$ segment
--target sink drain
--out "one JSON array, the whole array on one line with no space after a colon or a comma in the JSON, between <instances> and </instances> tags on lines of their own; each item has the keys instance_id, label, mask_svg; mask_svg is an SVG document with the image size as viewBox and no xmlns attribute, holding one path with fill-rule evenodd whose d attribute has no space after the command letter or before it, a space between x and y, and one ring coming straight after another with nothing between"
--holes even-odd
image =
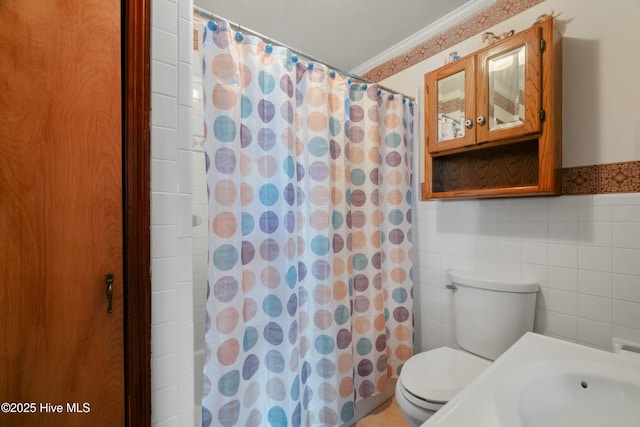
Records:
<instances>
[{"instance_id":1,"label":"sink drain","mask_svg":"<svg viewBox=\"0 0 640 427\"><path fill-rule=\"evenodd\" d=\"M580 384L583 389L587 389L588 387L588 383L585 381L581 381L581 383Z\"/></svg>"}]
</instances>

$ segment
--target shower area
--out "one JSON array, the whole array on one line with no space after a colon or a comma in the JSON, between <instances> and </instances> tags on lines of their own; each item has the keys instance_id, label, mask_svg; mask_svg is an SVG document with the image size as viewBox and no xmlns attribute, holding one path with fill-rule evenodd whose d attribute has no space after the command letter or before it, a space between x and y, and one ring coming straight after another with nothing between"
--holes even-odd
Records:
<instances>
[{"instance_id":1,"label":"shower area","mask_svg":"<svg viewBox=\"0 0 640 427\"><path fill-rule=\"evenodd\" d=\"M350 425L392 396L399 367L412 353L411 171L411 151L415 105L409 100L375 85L356 80L253 35L241 31L196 9L194 15L192 150L193 154L193 291L194 319L195 425L284 425ZM230 69L218 73L215 67L229 67L229 55L240 61L251 51L258 52L257 61L269 66L272 55L286 65L294 82L275 77L259 68L250 71L264 94L278 87L294 101L286 105L308 104L301 109L272 107L268 101L255 102L256 117L250 117L249 99L241 92L220 93ZM262 119L262 129L276 129L276 141L294 127L310 127L303 133L290 134L289 148L267 157L272 141L256 130L253 149L260 151L260 157L247 156L248 128ZM217 96L224 109L238 99L242 105L233 117L244 121L237 138L225 134L224 123L203 106ZM236 170L244 188L269 208L260 212L248 201L234 202L220 194L234 189L216 184ZM228 242L235 226L241 230L237 253ZM271 117L278 115L285 117L285 131L271 125ZM329 207L313 211L302 203L306 198ZM280 169L290 180L287 185L271 181ZM316 114L316 106L335 114L325 119ZM257 230L267 234L268 240L248 239ZM276 236L279 225L296 239ZM244 303L234 308L232 299L243 293ZM203 68L220 80L203 80ZM357 165L366 161L379 165L368 170ZM314 184L324 179L333 183L325 189ZM246 74L241 73L238 84L245 87ZM343 248L349 253L344 258L335 255ZM345 99L332 95L333 91L346 93ZM203 392L210 403L200 406ZM222 139L217 147L206 139ZM375 131L380 123L390 131ZM313 160L326 156L330 163ZM344 175L342 187L335 183ZM236 256L237 266L228 263ZM249 180L252 173L260 179Z\"/></svg>"}]
</instances>

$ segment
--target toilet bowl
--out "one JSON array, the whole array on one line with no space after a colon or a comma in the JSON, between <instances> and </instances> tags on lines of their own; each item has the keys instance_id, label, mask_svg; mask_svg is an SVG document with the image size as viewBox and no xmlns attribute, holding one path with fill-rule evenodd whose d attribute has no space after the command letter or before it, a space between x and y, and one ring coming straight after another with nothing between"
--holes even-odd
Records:
<instances>
[{"instance_id":1,"label":"toilet bowl","mask_svg":"<svg viewBox=\"0 0 640 427\"><path fill-rule=\"evenodd\" d=\"M513 277L507 278L503 276L499 278L484 274L453 270L449 272L450 283L447 287L453 290L452 303L456 340L461 349L443 347L416 354L404 364L396 384L396 400L404 416L412 427L418 427L482 372L497 357L528 331L532 331L535 309L535 300L538 286L534 281Z\"/></svg>"},{"instance_id":2,"label":"toilet bowl","mask_svg":"<svg viewBox=\"0 0 640 427\"><path fill-rule=\"evenodd\" d=\"M447 347L442 347L430 351L419 353L408 360L404 365L400 376L396 384L396 399L405 417L412 426L418 427L430 416L439 409L489 365L489 361L474 355L458 350Z\"/></svg>"}]
</instances>

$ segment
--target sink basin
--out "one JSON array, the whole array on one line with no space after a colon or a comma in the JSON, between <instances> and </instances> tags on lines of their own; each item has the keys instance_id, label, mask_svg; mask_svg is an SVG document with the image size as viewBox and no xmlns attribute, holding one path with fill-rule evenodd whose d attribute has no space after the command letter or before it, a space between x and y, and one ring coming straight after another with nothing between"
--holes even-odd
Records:
<instances>
[{"instance_id":1,"label":"sink basin","mask_svg":"<svg viewBox=\"0 0 640 427\"><path fill-rule=\"evenodd\" d=\"M422 425L425 427L640 427L640 352L629 355L617 354L529 332L520 339Z\"/></svg>"},{"instance_id":2,"label":"sink basin","mask_svg":"<svg viewBox=\"0 0 640 427\"><path fill-rule=\"evenodd\" d=\"M497 389L496 398L498 418L503 426L522 427L600 427L604 426L627 427L640 427L640 372L619 368L609 365L575 360L571 361L547 361L532 363L516 368Z\"/></svg>"}]
</instances>

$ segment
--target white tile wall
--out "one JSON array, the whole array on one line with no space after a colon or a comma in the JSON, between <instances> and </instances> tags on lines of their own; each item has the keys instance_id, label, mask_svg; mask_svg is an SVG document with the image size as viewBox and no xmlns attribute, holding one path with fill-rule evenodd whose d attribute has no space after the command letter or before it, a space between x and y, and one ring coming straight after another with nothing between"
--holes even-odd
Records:
<instances>
[{"instance_id":1,"label":"white tile wall","mask_svg":"<svg viewBox=\"0 0 640 427\"><path fill-rule=\"evenodd\" d=\"M416 271L416 325L417 349L428 349L443 345L455 346L452 324L449 293L444 287L446 283L446 269L463 268L488 272L507 271L535 277L541 286L537 302L535 328L538 332L593 346L610 350L612 336L640 341L640 193L586 196L571 196L474 201L434 201L417 203L415 253Z\"/></svg>"},{"instance_id":2,"label":"white tile wall","mask_svg":"<svg viewBox=\"0 0 640 427\"><path fill-rule=\"evenodd\" d=\"M153 0L151 7L152 21L151 43L152 47L151 81L152 85L151 139L152 151L151 178L151 196L152 316L152 421L153 426L190 427L195 426L194 409L193 293L192 264L192 187L191 116L192 104L191 100L192 0Z\"/></svg>"}]
</instances>

